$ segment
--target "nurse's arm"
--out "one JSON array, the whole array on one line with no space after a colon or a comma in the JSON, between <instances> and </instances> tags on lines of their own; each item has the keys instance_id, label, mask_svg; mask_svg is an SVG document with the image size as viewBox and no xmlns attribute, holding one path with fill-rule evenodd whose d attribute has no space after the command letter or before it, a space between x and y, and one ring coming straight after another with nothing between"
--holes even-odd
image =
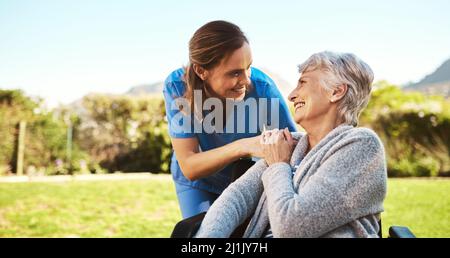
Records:
<instances>
[{"instance_id":1,"label":"nurse's arm","mask_svg":"<svg viewBox=\"0 0 450 258\"><path fill-rule=\"evenodd\" d=\"M181 170L186 178L192 181L209 176L222 169L227 165L237 160L242 157L253 156L260 157L259 152L259 136L249 138L241 139L220 147L206 151L199 151L199 143L197 138L171 138L172 144Z\"/></svg>"}]
</instances>

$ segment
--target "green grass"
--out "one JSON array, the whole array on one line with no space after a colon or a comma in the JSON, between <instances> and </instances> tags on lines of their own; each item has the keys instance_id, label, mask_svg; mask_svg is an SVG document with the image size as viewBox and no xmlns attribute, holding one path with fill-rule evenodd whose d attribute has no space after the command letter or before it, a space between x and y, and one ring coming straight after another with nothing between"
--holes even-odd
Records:
<instances>
[{"instance_id":1,"label":"green grass","mask_svg":"<svg viewBox=\"0 0 450 258\"><path fill-rule=\"evenodd\" d=\"M68 182L64 183L32 183L0 184L0 237L168 237L174 225L181 217L176 199L174 186L169 177L151 180L135 181Z\"/></svg>"},{"instance_id":2,"label":"green grass","mask_svg":"<svg viewBox=\"0 0 450 258\"><path fill-rule=\"evenodd\" d=\"M174 186L169 176L152 179L153 180L133 181L73 182L67 183L0 183L0 237L169 237L174 224L182 218L178 208ZM389 179L388 194L383 215L383 232L387 234L387 227L391 225L406 225L419 237L450 237L450 180L396 179Z\"/></svg>"},{"instance_id":3,"label":"green grass","mask_svg":"<svg viewBox=\"0 0 450 258\"><path fill-rule=\"evenodd\" d=\"M450 179L390 179L388 182L388 194L385 203L385 211L382 215L382 223L384 235L388 233L388 226L397 225L408 226L417 237L450 237Z\"/></svg>"}]
</instances>

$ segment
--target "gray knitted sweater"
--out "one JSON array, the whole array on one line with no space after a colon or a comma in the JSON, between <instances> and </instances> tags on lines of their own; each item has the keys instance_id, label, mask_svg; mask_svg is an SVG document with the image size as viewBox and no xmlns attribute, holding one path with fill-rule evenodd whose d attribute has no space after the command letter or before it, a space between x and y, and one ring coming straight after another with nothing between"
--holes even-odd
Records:
<instances>
[{"instance_id":1,"label":"gray knitted sweater","mask_svg":"<svg viewBox=\"0 0 450 258\"><path fill-rule=\"evenodd\" d=\"M260 160L242 176L228 187L209 209L195 237L229 237L236 227L243 223L251 215L252 217L243 237L262 237L270 225L274 237L376 237L379 230L378 221L383 210L383 203L386 193L386 183L387 175L384 148L377 135L371 130L364 128L356 128L346 125L341 125L333 130L305 155L308 145L308 135L299 133L293 136L300 140L293 152L290 163L275 163L268 167L264 160Z\"/></svg>"}]
</instances>

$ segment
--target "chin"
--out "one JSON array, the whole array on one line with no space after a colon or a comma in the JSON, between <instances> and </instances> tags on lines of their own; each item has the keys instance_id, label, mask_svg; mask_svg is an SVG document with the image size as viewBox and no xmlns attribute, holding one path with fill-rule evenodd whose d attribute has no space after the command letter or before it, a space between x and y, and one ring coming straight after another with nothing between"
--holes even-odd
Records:
<instances>
[{"instance_id":1,"label":"chin","mask_svg":"<svg viewBox=\"0 0 450 258\"><path fill-rule=\"evenodd\" d=\"M237 101L240 101L244 100L245 96L245 93L241 95L234 99Z\"/></svg>"},{"instance_id":2,"label":"chin","mask_svg":"<svg viewBox=\"0 0 450 258\"><path fill-rule=\"evenodd\" d=\"M301 125L301 124L303 120L303 118L298 116L295 116L295 113L293 119L294 120L296 124Z\"/></svg>"}]
</instances>

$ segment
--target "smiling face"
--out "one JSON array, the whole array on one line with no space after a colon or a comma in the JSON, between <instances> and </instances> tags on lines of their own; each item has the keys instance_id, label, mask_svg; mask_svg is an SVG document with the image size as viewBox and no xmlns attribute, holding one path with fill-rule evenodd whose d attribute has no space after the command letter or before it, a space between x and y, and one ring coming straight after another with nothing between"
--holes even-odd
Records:
<instances>
[{"instance_id":1,"label":"smiling face","mask_svg":"<svg viewBox=\"0 0 450 258\"><path fill-rule=\"evenodd\" d=\"M245 42L242 47L236 50L227 57L222 60L218 66L204 72L204 77L208 86L207 87L207 93L213 97L217 97L222 99L231 98L237 100L243 100L245 96L246 91L250 85L250 67L252 63L252 56L249 44Z\"/></svg>"},{"instance_id":2,"label":"smiling face","mask_svg":"<svg viewBox=\"0 0 450 258\"><path fill-rule=\"evenodd\" d=\"M294 103L294 119L298 124L303 125L312 122L319 122L328 114L333 103L331 103L330 98L332 94L331 90L327 90L322 86L324 76L327 76L325 72L318 69L317 70L309 71L302 73L297 86L289 95L289 100Z\"/></svg>"}]
</instances>

